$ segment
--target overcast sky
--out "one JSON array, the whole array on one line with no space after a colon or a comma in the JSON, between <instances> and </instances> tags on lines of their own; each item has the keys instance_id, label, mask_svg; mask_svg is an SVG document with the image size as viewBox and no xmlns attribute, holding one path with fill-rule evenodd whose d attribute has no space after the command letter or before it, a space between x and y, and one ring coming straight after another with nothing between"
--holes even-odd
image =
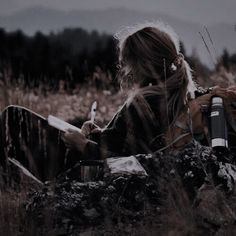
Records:
<instances>
[{"instance_id":1,"label":"overcast sky","mask_svg":"<svg viewBox=\"0 0 236 236\"><path fill-rule=\"evenodd\" d=\"M236 0L0 0L0 15L7 15L19 10L31 7L37 6L48 7L54 9L66 10L85 9L102 9L116 7L125 7L130 9L156 12L165 13L169 15L174 16L195 22L210 24L214 23L225 22L232 24L236 24Z\"/></svg>"}]
</instances>

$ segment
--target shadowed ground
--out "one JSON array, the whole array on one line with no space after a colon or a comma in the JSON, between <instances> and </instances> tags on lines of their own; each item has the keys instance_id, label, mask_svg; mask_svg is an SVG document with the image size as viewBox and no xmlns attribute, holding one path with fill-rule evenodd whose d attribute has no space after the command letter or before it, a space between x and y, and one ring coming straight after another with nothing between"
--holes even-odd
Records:
<instances>
[{"instance_id":1,"label":"shadowed ground","mask_svg":"<svg viewBox=\"0 0 236 236\"><path fill-rule=\"evenodd\" d=\"M132 175L112 175L106 165L99 169L99 173L92 182L82 182L78 173L81 168L79 164L61 175L54 181L48 182L43 186L33 183L29 189L25 190L20 184L16 185L14 180L11 180L11 184L20 194L24 193L25 197L20 200L18 207L22 216L14 223L11 218L8 223L21 230L19 235L145 235L190 235L218 235L227 234L232 235L236 232L235 223L236 217L235 190L236 170L234 166L235 160L234 152L224 160L213 154L211 148L201 146L196 143L192 143L182 152L175 156L170 156L161 154L149 155L137 155L136 157L147 172L148 177Z\"/></svg>"}]
</instances>

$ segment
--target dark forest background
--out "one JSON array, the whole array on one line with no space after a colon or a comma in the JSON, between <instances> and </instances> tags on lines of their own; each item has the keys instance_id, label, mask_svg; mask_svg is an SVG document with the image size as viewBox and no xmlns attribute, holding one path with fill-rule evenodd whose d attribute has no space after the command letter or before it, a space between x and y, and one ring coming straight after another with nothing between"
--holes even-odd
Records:
<instances>
[{"instance_id":1,"label":"dark forest background","mask_svg":"<svg viewBox=\"0 0 236 236\"><path fill-rule=\"evenodd\" d=\"M57 88L59 80L64 80L69 81L70 86L80 83L89 82L85 80L88 80L96 70L101 70L107 73L110 73L113 78L116 72L116 49L115 42L112 36L105 34L101 34L96 31L88 32L85 30L80 28L72 29L67 28L57 33L51 33L48 35L38 32L33 36L27 36L20 30L13 32L7 33L4 29L0 29L0 67L1 77L10 77L12 81L23 80L27 86L33 87L42 82L49 85L53 88Z\"/></svg>"},{"instance_id":2,"label":"dark forest background","mask_svg":"<svg viewBox=\"0 0 236 236\"><path fill-rule=\"evenodd\" d=\"M116 43L112 35L98 33L97 31L89 32L81 28L67 28L56 33L45 34L38 32L33 36L27 36L22 31L6 32L2 27L0 30L0 80L7 77L14 81L24 81L25 86L35 87L42 83L47 84L52 89L57 89L60 80L64 80L68 82L67 84L68 88L72 88L79 83L88 83L92 78L94 73L98 70L110 75L113 79L110 83L116 84L114 79L116 74L117 54ZM187 59L191 66L194 70L195 76L206 76L211 72L207 66L203 65L197 56L191 54ZM229 54L225 49L223 55L219 58L215 69L222 64L227 70L232 65L236 65L236 54ZM185 53L184 45L181 43L182 52Z\"/></svg>"}]
</instances>

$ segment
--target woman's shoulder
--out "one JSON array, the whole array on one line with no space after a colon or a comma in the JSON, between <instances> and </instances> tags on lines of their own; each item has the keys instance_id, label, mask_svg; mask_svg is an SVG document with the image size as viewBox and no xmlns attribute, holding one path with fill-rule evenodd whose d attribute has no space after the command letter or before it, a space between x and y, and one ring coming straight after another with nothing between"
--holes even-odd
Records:
<instances>
[{"instance_id":1,"label":"woman's shoulder","mask_svg":"<svg viewBox=\"0 0 236 236\"><path fill-rule=\"evenodd\" d=\"M163 92L160 91L160 89L154 86L149 86L142 88L131 92L128 98L126 103L126 107L128 108L131 106L150 105L155 105L156 107L160 101L162 96L161 95Z\"/></svg>"}]
</instances>

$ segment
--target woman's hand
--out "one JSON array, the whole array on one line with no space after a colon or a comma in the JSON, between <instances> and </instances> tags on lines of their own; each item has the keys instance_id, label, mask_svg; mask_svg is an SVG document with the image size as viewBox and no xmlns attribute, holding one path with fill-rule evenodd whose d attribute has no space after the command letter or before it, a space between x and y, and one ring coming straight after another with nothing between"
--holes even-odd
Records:
<instances>
[{"instance_id":1,"label":"woman's hand","mask_svg":"<svg viewBox=\"0 0 236 236\"><path fill-rule=\"evenodd\" d=\"M75 149L83 153L87 143L89 140L86 138L84 134L73 130L71 130L70 129L62 135L62 139L64 142L66 147L70 149Z\"/></svg>"},{"instance_id":2,"label":"woman's hand","mask_svg":"<svg viewBox=\"0 0 236 236\"><path fill-rule=\"evenodd\" d=\"M81 130L82 134L86 135L84 136L87 137L92 133L94 133L101 132L101 131L100 127L95 124L94 123L90 121L85 121L81 128Z\"/></svg>"}]
</instances>

